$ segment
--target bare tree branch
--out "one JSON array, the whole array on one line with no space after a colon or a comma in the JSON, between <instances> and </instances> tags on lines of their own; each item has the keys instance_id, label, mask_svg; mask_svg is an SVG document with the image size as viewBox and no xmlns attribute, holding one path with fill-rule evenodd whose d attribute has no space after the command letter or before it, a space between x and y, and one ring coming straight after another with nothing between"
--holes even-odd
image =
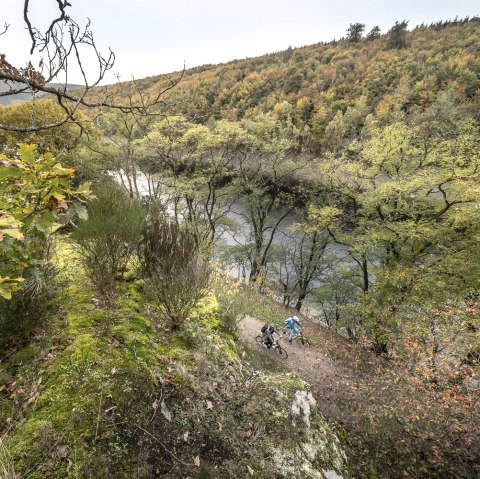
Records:
<instances>
[{"instance_id":1,"label":"bare tree branch","mask_svg":"<svg viewBox=\"0 0 480 479\"><path fill-rule=\"evenodd\" d=\"M78 112L81 107L98 110L115 109L141 116L151 114L157 105L165 104L161 98L165 93L175 87L184 75L185 67L175 79L171 79L163 89L147 96L141 89L135 79L131 80L136 96L129 95L126 102L115 102L109 89L100 85L108 71L112 70L115 60L115 55L110 49L107 56L103 56L97 48L91 28L90 19L82 29L67 13L67 8L72 6L68 0L49 0L56 3L58 15L52 19L47 29L43 32L36 28L34 22L29 13L30 0L23 0L23 18L31 40L30 55L37 54L40 58L38 70L30 60L25 67L19 68L8 62L4 54L0 53L0 80L8 85L8 89L0 93L0 97L24 93L52 95L65 112L64 118L52 123L39 124L33 114L31 125L23 127L7 124L0 124L0 130L27 132L46 130L57 127L67 122L73 122L81 126L86 121L78 119ZM69 91L68 77L73 67L78 70L82 78L83 86ZM85 68L87 61L84 55L86 48L89 53L88 61L90 65L92 55L97 61L97 72L92 80ZM7 33L9 25L5 24L2 34Z\"/></svg>"}]
</instances>

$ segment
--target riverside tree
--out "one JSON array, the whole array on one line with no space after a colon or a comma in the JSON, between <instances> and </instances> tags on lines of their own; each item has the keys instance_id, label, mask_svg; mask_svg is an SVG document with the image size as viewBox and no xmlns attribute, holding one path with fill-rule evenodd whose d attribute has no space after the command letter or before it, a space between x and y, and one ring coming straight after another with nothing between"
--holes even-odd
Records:
<instances>
[{"instance_id":1,"label":"riverside tree","mask_svg":"<svg viewBox=\"0 0 480 479\"><path fill-rule=\"evenodd\" d=\"M197 247L209 249L216 243L223 233L231 227L232 223L228 216L235 199L231 183L239 157L243 155L248 141L248 135L239 123L223 120L216 122L209 126L193 124L182 117L170 117L153 124L144 138L137 142L141 151L142 157L140 168L148 173L152 183L151 191L162 191L166 210L170 207L175 223L184 222L191 231Z\"/></svg>"},{"instance_id":2,"label":"riverside tree","mask_svg":"<svg viewBox=\"0 0 480 479\"><path fill-rule=\"evenodd\" d=\"M248 153L240 158L237 167L236 185L242 207L239 213L249 227L248 240L249 246L246 250L249 256L250 266L250 280L254 281L258 279L264 271L268 260L268 256L275 236L284 220L294 211L294 198L292 187L295 182L295 175L307 165L304 161L292 159L291 154L295 146L295 140L291 138L289 129L285 130L281 123L273 117L268 115L261 115L245 122L244 126L249 133L252 142ZM281 211L277 208L282 207Z\"/></svg>"},{"instance_id":3,"label":"riverside tree","mask_svg":"<svg viewBox=\"0 0 480 479\"><path fill-rule=\"evenodd\" d=\"M284 304L287 308L295 300L295 310L300 311L306 298L318 287L318 282L323 281L334 266L335 260L327 252L327 246L332 240L331 236L328 231L328 226L336 220L337 209L328 207L317 207L312 204L308 209L307 218L302 222L297 222L290 226L285 234L289 239L284 241L283 254L276 256L276 271L277 280L281 286L284 299Z\"/></svg>"},{"instance_id":4,"label":"riverside tree","mask_svg":"<svg viewBox=\"0 0 480 479\"><path fill-rule=\"evenodd\" d=\"M418 318L432 310L454 299L461 303L468 290L478 291L478 263L467 260L474 253L478 218L480 156L477 125L467 119L452 130L440 130L425 136L423 124L408 126L404 121L382 128L373 121L369 124L365 144L354 146L355 160L333 160L327 169L324 180L333 193L344 200L346 226L354 227L351 240L346 233L340 241L347 245L353 258L360 252L357 264L363 265L364 283L364 321L380 350L385 350L388 345L398 344L397 338L405 333L405 325L416 323L419 327ZM370 280L368 270L368 257L375 282ZM423 331L430 329L424 323Z\"/></svg>"}]
</instances>

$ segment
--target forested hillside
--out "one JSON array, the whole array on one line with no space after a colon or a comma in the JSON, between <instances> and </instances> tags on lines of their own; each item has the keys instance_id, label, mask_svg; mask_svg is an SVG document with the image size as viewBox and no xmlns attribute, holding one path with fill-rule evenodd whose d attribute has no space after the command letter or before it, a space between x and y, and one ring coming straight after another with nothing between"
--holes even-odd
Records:
<instances>
[{"instance_id":1,"label":"forested hillside","mask_svg":"<svg viewBox=\"0 0 480 479\"><path fill-rule=\"evenodd\" d=\"M344 39L110 86L87 86L81 94L57 92L55 97L0 108L0 478L249 478L475 478L480 472L480 259L480 20L473 18L412 27L402 20L382 35L377 27L365 34L363 24L351 24ZM306 339L272 349L267 337L254 339L266 321L282 329L284 319L295 314L302 318ZM48 90L33 69L4 71L0 62L0 78L13 74L32 89ZM291 360L278 364L278 359L287 349Z\"/></svg>"},{"instance_id":2,"label":"forested hillside","mask_svg":"<svg viewBox=\"0 0 480 479\"><path fill-rule=\"evenodd\" d=\"M169 83L178 76L151 78L121 86L124 99L153 97L163 90L160 114L139 119L119 112L102 115L98 123L109 147L95 147L105 167L115 170L132 197L144 195L162 201L178 223L187 218L197 245L224 259L253 280L264 282L298 310L310 296L327 324L356 338L367 333L378 351L409 350L411 344L430 343L419 330L439 331L420 318L434 310L447 315L445 305L477 290L477 264L469 263L477 249L480 72L478 36L480 25L477 19L440 22L407 31L408 22L398 22L383 36L375 28L363 38L361 24L351 25L343 40L188 71L173 89Z\"/></svg>"},{"instance_id":3,"label":"forested hillside","mask_svg":"<svg viewBox=\"0 0 480 479\"><path fill-rule=\"evenodd\" d=\"M365 37L351 40L347 39L292 49L255 58L235 61L222 65L209 65L188 70L178 86L164 96L167 110L183 114L195 122L204 123L211 119L237 120L254 117L259 114L273 112L294 128L300 145L314 152L336 152L359 135L368 115L378 115L384 125L407 115L419 113L434 105L454 105L466 101L472 115L478 112L478 99L480 67L479 22L476 17L468 21L447 21L425 26L417 26L408 32L405 21L392 27L392 33L380 35L376 30ZM176 78L181 74L153 77L137 81L140 86L153 92L168 85L168 81Z\"/></svg>"}]
</instances>

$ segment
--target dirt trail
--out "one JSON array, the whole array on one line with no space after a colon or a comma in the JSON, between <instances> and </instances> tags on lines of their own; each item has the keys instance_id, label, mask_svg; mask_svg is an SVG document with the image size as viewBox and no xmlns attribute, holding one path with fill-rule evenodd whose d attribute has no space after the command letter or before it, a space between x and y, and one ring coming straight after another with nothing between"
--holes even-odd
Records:
<instances>
[{"instance_id":1,"label":"dirt trail","mask_svg":"<svg viewBox=\"0 0 480 479\"><path fill-rule=\"evenodd\" d=\"M315 383L333 377L341 375L346 375L347 371L340 367L328 356L326 352L314 346L311 346L304 349L299 348L295 342L290 343L282 338L281 345L288 353L288 358L283 360L275 356L272 352L265 350L265 354L269 354L273 359L285 364L287 368L294 372L307 381L311 383ZM241 329L240 336L242 340L248 344L255 344L255 337L261 333L260 330L264 323L256 318L247 315L241 322Z\"/></svg>"},{"instance_id":2,"label":"dirt trail","mask_svg":"<svg viewBox=\"0 0 480 479\"><path fill-rule=\"evenodd\" d=\"M448 416L455 410L445 400L445 395L427 383L421 384L418 376L411 376L409 370L398 361L383 359L373 354L366 344L350 342L345 338L301 316L301 321L305 328L305 336L313 345L301 350L296 344L282 340L281 344L290 355L284 361L276 354L258 345L255 340L265 322L247 315L240 323L240 338L242 342L259 349L268 361L277 361L309 383L319 409L327 419L332 419L345 434L343 445L352 464L356 464L359 477L371 477L372 467L379 472L375 477L403 478L432 477L471 478L480 476L470 474L475 470L478 454L464 448L464 429L458 429L458 416ZM464 471L458 470L458 454L461 454ZM279 309L277 319L285 317L289 312ZM446 432L450 439L445 443ZM471 445L476 440L472 434ZM462 411L462 418L468 418Z\"/></svg>"},{"instance_id":3,"label":"dirt trail","mask_svg":"<svg viewBox=\"0 0 480 479\"><path fill-rule=\"evenodd\" d=\"M288 353L288 358L284 360L265 349L264 353L271 357L272 361L278 361L310 384L319 402L320 407L323 413L341 423L351 426L355 419L354 412L357 408L358 401L365 401L365 397L374 385L379 367L386 365L370 353L357 346L350 343L343 337L303 317L300 319L305 327L305 335L313 344L303 350L295 344L281 339L281 344ZM240 322L240 338L243 342L252 346L258 347L255 339L264 323L255 317L247 316Z\"/></svg>"}]
</instances>

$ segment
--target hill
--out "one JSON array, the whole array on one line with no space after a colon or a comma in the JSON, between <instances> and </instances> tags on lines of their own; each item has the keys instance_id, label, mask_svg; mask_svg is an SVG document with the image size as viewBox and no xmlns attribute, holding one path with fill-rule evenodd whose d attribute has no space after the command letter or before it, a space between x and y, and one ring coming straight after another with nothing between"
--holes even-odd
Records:
<instances>
[{"instance_id":1,"label":"hill","mask_svg":"<svg viewBox=\"0 0 480 479\"><path fill-rule=\"evenodd\" d=\"M0 105L8 106L16 102L26 101L31 100L32 97L30 92L25 92L12 95L0 96ZM10 86L5 83L0 83L0 94L6 92L10 91ZM82 87L82 85L74 84L67 84L67 90L73 90L78 89ZM55 83L51 83L47 85L54 88L63 87L63 85ZM17 83L11 86L14 89L19 87ZM38 97L43 97L47 95L43 94L42 95L38 95Z\"/></svg>"},{"instance_id":2,"label":"hill","mask_svg":"<svg viewBox=\"0 0 480 479\"><path fill-rule=\"evenodd\" d=\"M70 240L64 238L56 244L55 264L61 271L58 285L58 302L48 313L48 320L29 325L36 333L27 344L1 341L0 374L0 477L7 479L18 477L61 479L68 477L97 478L248 478L287 477L292 479L349 478L345 457L334 431L321 414L308 384L272 362L265 362L256 350L246 349L225 331L225 315L231 314L232 292L226 289L208 297L198 305L199 321L191 321L183 331L172 332L163 321L155 322L143 303L140 282L124 282L118 304L108 311L96 300ZM7 304L1 302L0 320L5 320ZM38 315L45 297L33 307ZM22 328L20 319L12 328Z\"/></svg>"},{"instance_id":3,"label":"hill","mask_svg":"<svg viewBox=\"0 0 480 479\"><path fill-rule=\"evenodd\" d=\"M479 475L480 261L479 22L475 19L441 22L407 31L407 22L397 23L383 37L373 30L366 38L353 37L243 60L102 88L128 101L143 91L155 97L162 92L159 115L136 115L130 110L114 109L95 116L98 132L87 121L30 134L5 133L0 142L3 149L0 179L0 311L0 479L127 478L243 478L328 479L473 478ZM254 339L264 322L282 326L285 316L298 313L312 347L306 349L285 343L289 356L281 361ZM17 125L31 122L32 102L0 108ZM59 114L49 100L36 103L35 112L47 122ZM312 303L316 309L313 320L302 317ZM239 282L220 272L238 269ZM229 233L236 244L225 244L223 234ZM173 77L182 81L170 90Z\"/></svg>"},{"instance_id":4,"label":"hill","mask_svg":"<svg viewBox=\"0 0 480 479\"><path fill-rule=\"evenodd\" d=\"M359 134L369 114L384 115L399 115L422 110L448 96L454 103L466 102L472 110L478 110L480 82L480 23L477 18L459 21L441 22L428 26L422 25L402 33L402 43L392 43L392 32L372 39L363 38L358 41L343 40L317 44L218 65L207 65L187 70L179 85L164 95L164 111L169 114L183 114L197 122L206 123L210 118L236 120L271 111L293 123L302 139L302 147L315 152L337 150ZM153 95L168 85L171 80L181 75L177 73L145 78L136 82L138 87ZM118 94L123 95L130 90L124 85Z\"/></svg>"}]
</instances>

